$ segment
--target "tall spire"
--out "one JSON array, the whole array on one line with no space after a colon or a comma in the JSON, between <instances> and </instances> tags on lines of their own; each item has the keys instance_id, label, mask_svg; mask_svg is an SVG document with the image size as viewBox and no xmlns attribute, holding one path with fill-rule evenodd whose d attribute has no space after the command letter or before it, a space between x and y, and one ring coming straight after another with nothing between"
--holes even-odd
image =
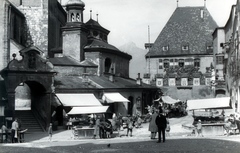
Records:
<instances>
[{"instance_id":1,"label":"tall spire","mask_svg":"<svg viewBox=\"0 0 240 153\"><path fill-rule=\"evenodd\" d=\"M98 14L99 16L98 12L96 15L97 19L97 23L98 21Z\"/></svg>"},{"instance_id":2,"label":"tall spire","mask_svg":"<svg viewBox=\"0 0 240 153\"><path fill-rule=\"evenodd\" d=\"M90 10L90 19L92 19L92 10Z\"/></svg>"},{"instance_id":3,"label":"tall spire","mask_svg":"<svg viewBox=\"0 0 240 153\"><path fill-rule=\"evenodd\" d=\"M177 0L177 7L178 9L178 4L179 0Z\"/></svg>"},{"instance_id":4,"label":"tall spire","mask_svg":"<svg viewBox=\"0 0 240 153\"><path fill-rule=\"evenodd\" d=\"M204 0L204 8L206 8L206 0Z\"/></svg>"}]
</instances>

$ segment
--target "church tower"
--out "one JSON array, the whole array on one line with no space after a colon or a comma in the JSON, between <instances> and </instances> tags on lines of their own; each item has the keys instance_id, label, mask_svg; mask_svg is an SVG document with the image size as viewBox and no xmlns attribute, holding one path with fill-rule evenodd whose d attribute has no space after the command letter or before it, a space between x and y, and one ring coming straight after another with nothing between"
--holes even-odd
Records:
<instances>
[{"instance_id":1,"label":"church tower","mask_svg":"<svg viewBox=\"0 0 240 153\"><path fill-rule=\"evenodd\" d=\"M83 48L85 44L86 46L87 40L87 35L88 31L86 28L84 23L83 22L83 13L85 5L81 0L69 0L66 5L67 15L67 22L65 26L63 27L62 27L63 47L63 56L69 56L75 59L80 62L84 60L84 53Z\"/></svg>"}]
</instances>

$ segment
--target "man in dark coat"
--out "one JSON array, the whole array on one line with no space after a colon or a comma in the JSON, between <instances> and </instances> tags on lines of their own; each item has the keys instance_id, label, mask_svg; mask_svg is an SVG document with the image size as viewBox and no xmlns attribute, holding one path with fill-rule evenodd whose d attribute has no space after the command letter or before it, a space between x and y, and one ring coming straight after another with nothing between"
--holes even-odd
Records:
<instances>
[{"instance_id":1,"label":"man in dark coat","mask_svg":"<svg viewBox=\"0 0 240 153\"><path fill-rule=\"evenodd\" d=\"M162 110L160 110L159 113L159 115L157 116L155 121L157 126L158 126L158 143L162 142L161 141L161 134L163 138L163 142L165 142L165 130L167 125L167 121L165 116L162 114Z\"/></svg>"}]
</instances>

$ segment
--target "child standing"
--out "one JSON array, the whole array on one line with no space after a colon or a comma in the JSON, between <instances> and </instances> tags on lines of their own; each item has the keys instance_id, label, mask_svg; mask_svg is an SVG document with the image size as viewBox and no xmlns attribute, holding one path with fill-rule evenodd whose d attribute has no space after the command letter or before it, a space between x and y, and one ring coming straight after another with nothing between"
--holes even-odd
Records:
<instances>
[{"instance_id":1,"label":"child standing","mask_svg":"<svg viewBox=\"0 0 240 153\"><path fill-rule=\"evenodd\" d=\"M49 137L49 141L52 141L52 124L51 122L48 130Z\"/></svg>"},{"instance_id":2,"label":"child standing","mask_svg":"<svg viewBox=\"0 0 240 153\"><path fill-rule=\"evenodd\" d=\"M197 128L196 126L197 130L197 132L198 136L199 136L203 137L202 132L202 127L201 120L199 120L197 124Z\"/></svg>"},{"instance_id":3,"label":"child standing","mask_svg":"<svg viewBox=\"0 0 240 153\"><path fill-rule=\"evenodd\" d=\"M129 117L127 121L127 137L130 131L130 137L132 137L132 132L134 124L133 122L133 118L131 117Z\"/></svg>"},{"instance_id":4,"label":"child standing","mask_svg":"<svg viewBox=\"0 0 240 153\"><path fill-rule=\"evenodd\" d=\"M170 130L170 124L168 118L167 121L166 132L166 136L170 137L170 132L169 134Z\"/></svg>"}]
</instances>

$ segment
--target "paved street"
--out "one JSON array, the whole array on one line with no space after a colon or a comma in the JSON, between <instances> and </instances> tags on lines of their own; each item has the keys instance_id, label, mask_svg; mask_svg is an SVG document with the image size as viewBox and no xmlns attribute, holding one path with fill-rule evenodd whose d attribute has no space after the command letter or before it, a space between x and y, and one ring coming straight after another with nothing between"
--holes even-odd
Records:
<instances>
[{"instance_id":1,"label":"paved street","mask_svg":"<svg viewBox=\"0 0 240 153\"><path fill-rule=\"evenodd\" d=\"M215 153L213 152L222 153L239 153L240 147L240 143L232 141L217 139L201 138L195 139L197 138L183 138L185 139L177 138L178 139L173 138L169 139L164 143L156 143L156 140L144 139L139 139L128 137L120 138L97 140L89 140L67 141L39 142L16 144L6 144L1 146L1 153L15 152L22 153L28 152L41 153L49 152L68 153L72 153L76 152L81 153L113 152L126 153L152 152L174 152L185 153L202 152ZM110 143L110 147L106 146Z\"/></svg>"},{"instance_id":2,"label":"paved street","mask_svg":"<svg viewBox=\"0 0 240 153\"><path fill-rule=\"evenodd\" d=\"M156 152L164 152L185 153L202 152L215 153L213 152L222 153L239 153L240 147L240 135L222 136L211 136L200 138L191 135L191 131L186 129L182 128L180 123L188 123L192 121L190 116L180 118L170 119L171 127L170 137L167 137L167 141L164 143L156 143L158 139L151 140L149 136L150 134L148 130L148 123L143 124L142 128L138 129L134 129L133 133L133 137L128 137L124 136L120 137L116 137L108 139L87 139L85 138L73 139L72 132L71 130L67 130L59 129L58 131L54 131L53 140L51 143L48 139L47 133L29 133L25 135L26 143L10 144L0 144L0 153L12 153L16 152L21 153L29 152L40 153L56 152L61 153L72 153L76 152L81 153L93 153L110 152L123 153ZM122 135L126 134L126 131L121 131ZM110 144L110 147L107 145Z\"/></svg>"}]
</instances>

